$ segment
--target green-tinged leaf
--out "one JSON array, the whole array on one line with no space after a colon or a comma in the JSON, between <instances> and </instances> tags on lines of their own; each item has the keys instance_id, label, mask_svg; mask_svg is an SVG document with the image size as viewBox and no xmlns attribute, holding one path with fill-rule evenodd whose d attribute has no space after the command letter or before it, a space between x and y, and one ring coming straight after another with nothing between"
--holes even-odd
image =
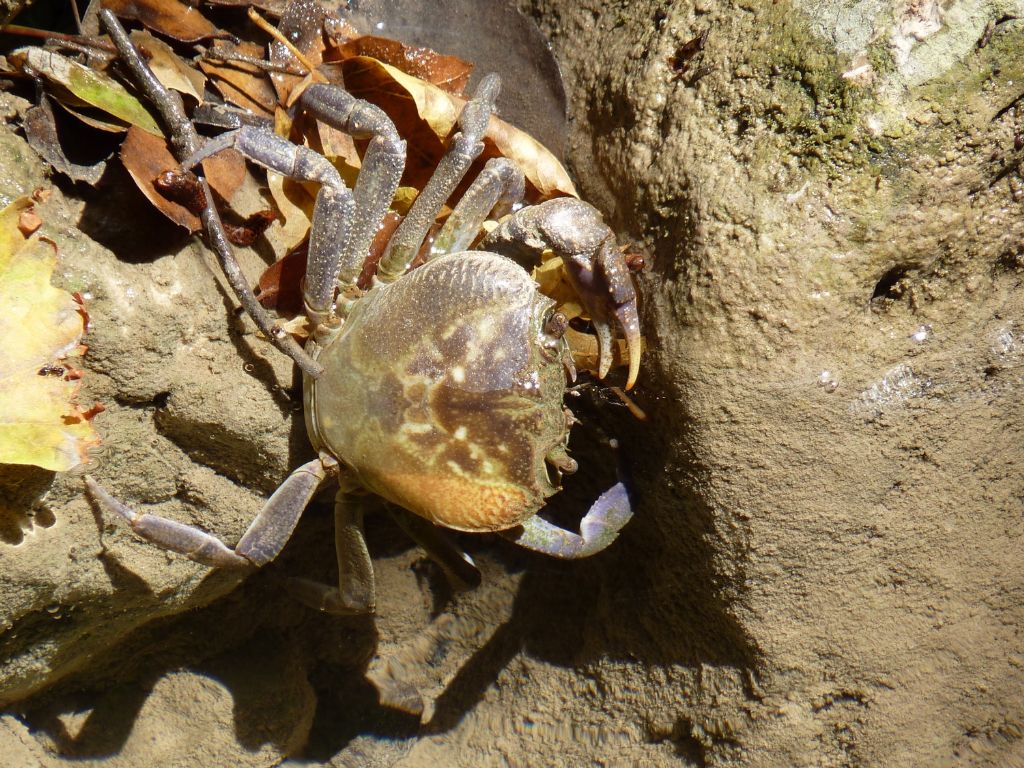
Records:
<instances>
[{"instance_id":1,"label":"green-tinged leaf","mask_svg":"<svg viewBox=\"0 0 1024 768\"><path fill-rule=\"evenodd\" d=\"M103 73L97 72L62 55L36 47L23 48L13 56L14 60L22 62L24 68L40 75L57 87L58 92L53 95L60 101L68 100L70 106L83 105L92 106L128 124L136 126L161 137L163 133L153 116L145 106L119 83Z\"/></svg>"}]
</instances>

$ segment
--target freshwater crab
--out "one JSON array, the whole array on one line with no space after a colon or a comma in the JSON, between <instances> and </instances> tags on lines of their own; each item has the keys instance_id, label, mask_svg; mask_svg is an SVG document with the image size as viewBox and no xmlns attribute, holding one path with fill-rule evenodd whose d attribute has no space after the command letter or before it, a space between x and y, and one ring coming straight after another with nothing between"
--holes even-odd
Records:
<instances>
[{"instance_id":1,"label":"freshwater crab","mask_svg":"<svg viewBox=\"0 0 1024 768\"><path fill-rule=\"evenodd\" d=\"M639 334L634 286L614 237L593 207L571 197L515 211L482 241L481 250L467 251L491 210L509 211L523 194L523 173L504 157L489 161L437 235L427 263L406 274L432 222L483 147L482 138L500 86L496 75L485 77L461 113L459 132L389 243L372 288L361 294L355 284L371 241L394 196L405 164L405 145L386 113L332 85L311 85L301 96L301 107L328 124L369 142L359 179L351 191L327 159L263 129L244 127L200 144L176 97L160 87L110 11L101 16L125 61L171 126L182 169L194 167L206 157L232 145L254 162L292 178L320 183L313 217L303 298L314 329L302 357L306 428L319 457L294 470L269 499L234 549L207 532L160 517L133 512L87 477L87 489L103 510L123 517L140 537L208 566L246 569L270 563L282 550L306 505L330 477L340 483L335 506L339 582L336 588L297 578L289 583L298 599L321 610L349 615L374 612L374 572L362 534L364 490L416 514L403 524L456 582L473 583L476 568L428 523L463 531L495 531L524 547L561 558L582 558L608 547L633 514L622 482L603 494L581 521L579 535L556 526L536 514L557 489L560 475L577 469L566 450L572 415L563 405L568 379L576 376L564 333L567 323L521 265L502 253L538 257L546 248L560 256L598 331L602 377L610 365L613 322L622 330L630 350L630 386L639 362ZM216 247L224 242L215 213L206 217L208 237Z\"/></svg>"}]
</instances>

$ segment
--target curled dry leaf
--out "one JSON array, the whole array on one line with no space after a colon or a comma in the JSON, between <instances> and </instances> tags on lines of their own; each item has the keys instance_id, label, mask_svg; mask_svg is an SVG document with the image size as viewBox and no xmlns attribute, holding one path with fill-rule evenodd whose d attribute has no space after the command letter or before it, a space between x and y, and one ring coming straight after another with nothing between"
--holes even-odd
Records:
<instances>
[{"instance_id":1,"label":"curled dry leaf","mask_svg":"<svg viewBox=\"0 0 1024 768\"><path fill-rule=\"evenodd\" d=\"M118 17L138 21L149 29L182 42L196 42L207 39L229 37L229 34L220 30L201 14L197 9L176 0L103 0L104 7L113 11Z\"/></svg>"},{"instance_id":2,"label":"curled dry leaf","mask_svg":"<svg viewBox=\"0 0 1024 768\"><path fill-rule=\"evenodd\" d=\"M299 246L308 234L316 192L310 193L302 184L274 172L267 172L268 189L279 214L278 219L272 223L268 230L268 236L274 242L279 244L280 252L287 252Z\"/></svg>"},{"instance_id":3,"label":"curled dry leaf","mask_svg":"<svg viewBox=\"0 0 1024 768\"><path fill-rule=\"evenodd\" d=\"M348 40L324 53L324 62L338 62L359 56L367 56L392 66L412 76L427 82L454 96L462 96L473 69L473 65L454 56L441 54L429 48L408 45L396 40L370 35L365 35Z\"/></svg>"},{"instance_id":4,"label":"curled dry leaf","mask_svg":"<svg viewBox=\"0 0 1024 768\"><path fill-rule=\"evenodd\" d=\"M157 79L166 87L192 97L199 103L203 103L203 95L206 78L197 70L182 60L169 45L144 30L138 30L131 33L130 37L133 43L150 54L149 65Z\"/></svg>"},{"instance_id":5,"label":"curled dry leaf","mask_svg":"<svg viewBox=\"0 0 1024 768\"><path fill-rule=\"evenodd\" d=\"M449 136L454 129L465 100L456 97L429 83L407 74L395 67L365 56L357 56L342 63L347 89L355 95L375 103L390 114L401 132L412 126L404 116L411 98L419 119L425 122L439 140ZM557 158L528 134L493 116L484 139L489 145L483 157L504 156L514 161L523 171L527 180L537 191L536 200L562 195L578 196L572 181ZM427 150L428 141L407 135L411 153Z\"/></svg>"},{"instance_id":6,"label":"curled dry leaf","mask_svg":"<svg viewBox=\"0 0 1024 768\"><path fill-rule=\"evenodd\" d=\"M80 64L65 56L36 47L20 49L12 57L25 71L42 76L51 85L54 97L73 108L80 106L94 107L128 125L136 126L156 136L163 135L158 123L146 107L119 83L108 76Z\"/></svg>"},{"instance_id":7,"label":"curled dry leaf","mask_svg":"<svg viewBox=\"0 0 1024 768\"><path fill-rule=\"evenodd\" d=\"M317 132L313 138L318 139L318 144L311 141L310 145L337 166L341 164L355 170L361 168L361 159L354 140L351 135L318 120L316 124Z\"/></svg>"},{"instance_id":8,"label":"curled dry leaf","mask_svg":"<svg viewBox=\"0 0 1024 768\"><path fill-rule=\"evenodd\" d=\"M83 181L91 185L96 185L106 168L105 160L99 157L93 165L77 163L69 159L62 145L56 124L56 120L49 97L43 94L38 105L26 110L23 126L27 140L34 150L55 170L66 175L74 181Z\"/></svg>"},{"instance_id":9,"label":"curled dry leaf","mask_svg":"<svg viewBox=\"0 0 1024 768\"><path fill-rule=\"evenodd\" d=\"M493 142L494 152L485 149L484 157L503 156L513 161L524 173L528 182L538 191L541 199L562 195L578 197L578 193L566 170L554 155L534 138L525 132L492 115L484 138Z\"/></svg>"},{"instance_id":10,"label":"curled dry leaf","mask_svg":"<svg viewBox=\"0 0 1024 768\"><path fill-rule=\"evenodd\" d=\"M33 465L54 471L65 471L87 460L87 449L100 441L89 419L98 411L82 412L75 402L81 375L63 363L64 358L83 354L81 340L85 330L85 314L80 302L72 295L49 284L57 261L54 245L37 237L29 237L22 231L38 225L38 219L29 223L33 215L31 201L23 197L0 211L0 338L4 339L3 353L0 357L0 463Z\"/></svg>"}]
</instances>

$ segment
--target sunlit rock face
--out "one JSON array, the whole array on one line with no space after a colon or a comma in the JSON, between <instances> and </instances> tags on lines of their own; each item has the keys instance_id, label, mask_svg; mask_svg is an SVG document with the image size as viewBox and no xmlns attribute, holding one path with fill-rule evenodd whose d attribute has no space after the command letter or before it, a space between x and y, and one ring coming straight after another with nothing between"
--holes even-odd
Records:
<instances>
[{"instance_id":1,"label":"sunlit rock face","mask_svg":"<svg viewBox=\"0 0 1024 768\"><path fill-rule=\"evenodd\" d=\"M581 564L543 563L488 540L472 546L485 584L452 600L422 555L384 522L370 523L379 598L376 627L311 614L289 600L277 581L293 574L329 580L334 570L329 514L311 510L281 562L200 612L146 626L152 619L208 604L236 584L97 522L75 477L58 477L40 506L0 530L0 699L23 719L0 719L0 751L44 762L55 754L135 753L169 691L191 686L209 703L196 727L218 730L205 764L246 764L239 755L283 755L305 739L312 759L344 765L575 765L884 765L1007 764L1021 751L1022 676L1021 455L1021 246L1024 239L1018 147L1024 27L978 4L569 2L537 0L529 5L562 63L571 107L567 158L583 195L647 258L642 283L646 356L635 397L649 418L639 423L605 391L592 421L615 435L627 464L637 514L611 550ZM308 456L290 364L234 318L211 261L170 227L131 241L123 212L106 216L58 190L43 216L60 243L68 290L95 284L83 401L101 400L109 409L96 420L107 441L97 460L122 494L234 541L281 477ZM363 674L414 680L429 696L427 733L380 707ZM5 131L2 178L19 195L46 181L20 139ZM242 666L260 691L294 691L269 736L253 726L272 719L225 671ZM587 447L601 437L586 430L570 444L585 476ZM557 515L579 514L587 494L568 488ZM90 719L122 728L97 748ZM54 682L92 692L72 697Z\"/></svg>"}]
</instances>

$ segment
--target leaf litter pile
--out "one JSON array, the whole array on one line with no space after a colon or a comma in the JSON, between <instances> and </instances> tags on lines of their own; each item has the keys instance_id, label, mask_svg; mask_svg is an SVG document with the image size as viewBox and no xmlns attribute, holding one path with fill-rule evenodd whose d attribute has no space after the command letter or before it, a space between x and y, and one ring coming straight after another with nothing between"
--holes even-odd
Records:
<instances>
[{"instance_id":1,"label":"leaf litter pile","mask_svg":"<svg viewBox=\"0 0 1024 768\"><path fill-rule=\"evenodd\" d=\"M162 85L182 95L193 121L207 134L242 124L261 125L325 155L351 186L358 174L365 144L292 108L305 88L314 83L334 83L384 109L409 147L400 190L364 269L361 288L367 286L389 236L434 170L456 128L473 65L458 58L383 37L359 34L344 18L310 0L210 0L208 13L175 0L103 0L103 6L137 29L130 34ZM23 127L30 145L57 172L77 182L97 184L108 157L81 158L74 147L103 144L102 137L121 141L117 156L140 191L166 218L193 233L201 231L202 189L174 170L177 164L153 109L139 96L121 68L108 37L34 33L45 38L44 44L17 49L0 60L0 78L31 79L42 86L38 105L27 111ZM267 189L272 208L245 215L235 209L236 197L248 174L258 173L232 148L204 160L202 170L217 199L229 239L237 245L251 245L271 226L276 261L259 280L259 299L268 308L289 316L302 312L300 284L316 188L269 172L258 182ZM559 160L530 135L493 116L485 137L485 149L452 199L457 199L489 158L504 156L516 162L527 178L527 204L577 192ZM84 448L96 441L87 418L66 400L64 419L77 444L73 450L55 449L62 458L12 458L10 430L3 395L17 385L4 366L0 373L0 462L26 462L63 470L85 459ZM533 276L570 317L583 312L564 279L558 258L548 259ZM577 333L570 341L581 368L597 358L594 337ZM79 337L62 336L45 351L53 360L77 348ZM301 317L283 326L298 337L305 332ZM73 374L48 378L51 383L73 384ZM33 376L46 361L32 356ZM0 306L7 308L4 283L0 283ZM95 22L96 2L84 22ZM219 28L209 17L223 20L230 30ZM3 224L15 214L6 209Z\"/></svg>"}]
</instances>

